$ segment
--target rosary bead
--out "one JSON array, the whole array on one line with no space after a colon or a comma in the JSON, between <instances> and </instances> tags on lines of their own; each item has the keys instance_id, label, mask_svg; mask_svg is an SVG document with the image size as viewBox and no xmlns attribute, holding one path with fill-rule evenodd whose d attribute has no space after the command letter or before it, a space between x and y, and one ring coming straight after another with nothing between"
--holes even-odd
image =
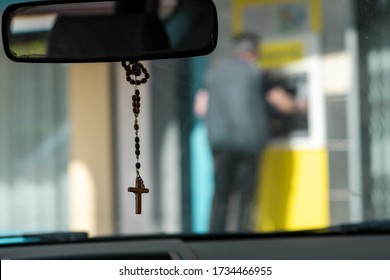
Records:
<instances>
[{"instance_id":1,"label":"rosary bead","mask_svg":"<svg viewBox=\"0 0 390 280\"><path fill-rule=\"evenodd\" d=\"M129 62L123 61L122 66L126 72L126 80L132 85L134 85L134 94L131 96L132 108L135 118L134 122L135 138L134 137L135 145L135 151L136 161L135 166L137 174L137 179L142 181L140 174L141 162L140 164L139 159L141 152L141 147L139 135L139 131L140 127L138 123L138 116L140 112L141 105L140 100L141 102L140 91L137 86L147 83L150 76L147 70L143 65L143 64L137 61L127 61Z\"/></svg>"}]
</instances>

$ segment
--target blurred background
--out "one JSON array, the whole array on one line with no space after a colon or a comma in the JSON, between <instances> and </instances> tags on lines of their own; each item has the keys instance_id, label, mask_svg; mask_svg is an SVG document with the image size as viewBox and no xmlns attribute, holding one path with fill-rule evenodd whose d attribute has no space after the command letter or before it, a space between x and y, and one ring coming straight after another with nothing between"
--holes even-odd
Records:
<instances>
[{"instance_id":1,"label":"blurred background","mask_svg":"<svg viewBox=\"0 0 390 280\"><path fill-rule=\"evenodd\" d=\"M196 92L202 88L206 71L231 52L230 40L233 34L245 31L254 32L261 37L258 66L271 76L282 80L302 109L298 115L285 115L274 108L270 113L271 140L262 159L253 214L256 231L265 232L319 228L342 223L390 219L390 178L386 171L390 170L390 78L390 43L388 13L390 9L390 1L380 0L215 0L219 17L219 39L217 49L210 55L196 58L149 61L144 63L151 75L150 82L140 88L142 96L140 126L142 175L150 194L143 196L143 215L134 215L134 195L127 192L127 188L134 185L134 137L130 98L133 90L126 81L124 72L119 63L71 64L19 64L10 62L0 50L0 233L67 231L86 231L93 235L183 233L208 234L214 185L213 162L204 121L193 113ZM176 5L179 0L161 0L164 6ZM0 0L1 10L14 1ZM20 43L21 48L33 47Z\"/></svg>"}]
</instances>

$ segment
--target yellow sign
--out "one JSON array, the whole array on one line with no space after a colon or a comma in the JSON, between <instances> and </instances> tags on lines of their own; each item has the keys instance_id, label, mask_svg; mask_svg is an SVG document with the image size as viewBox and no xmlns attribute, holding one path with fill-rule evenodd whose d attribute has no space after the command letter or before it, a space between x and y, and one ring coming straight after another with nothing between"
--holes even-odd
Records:
<instances>
[{"instance_id":1,"label":"yellow sign","mask_svg":"<svg viewBox=\"0 0 390 280\"><path fill-rule=\"evenodd\" d=\"M303 60L305 56L305 51L303 42L277 42L269 43L265 42L261 45L259 50L260 54L260 62L261 68L266 69L270 69L279 68L287 65L291 63L298 62Z\"/></svg>"},{"instance_id":2,"label":"yellow sign","mask_svg":"<svg viewBox=\"0 0 390 280\"><path fill-rule=\"evenodd\" d=\"M283 5L295 5L298 7L303 5L307 7L308 11L308 24L309 29L313 32L320 32L322 28L322 0L233 0L232 5L232 30L234 34L241 32L247 28L245 25L245 17L246 19L245 11L249 9L258 8L264 8L277 7ZM269 10L271 13L276 11ZM287 18L291 19L291 15ZM271 15L275 18L276 15ZM261 20L260 16L258 19Z\"/></svg>"}]
</instances>

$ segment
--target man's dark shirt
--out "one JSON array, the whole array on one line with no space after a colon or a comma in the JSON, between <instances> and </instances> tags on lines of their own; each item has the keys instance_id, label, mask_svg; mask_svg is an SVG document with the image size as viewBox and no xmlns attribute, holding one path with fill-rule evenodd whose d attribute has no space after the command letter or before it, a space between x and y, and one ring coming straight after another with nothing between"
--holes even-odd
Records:
<instances>
[{"instance_id":1,"label":"man's dark shirt","mask_svg":"<svg viewBox=\"0 0 390 280\"><path fill-rule=\"evenodd\" d=\"M231 59L220 64L214 69L209 72L206 78L206 87L209 93L209 106L206 120L207 122L210 143L213 151L229 151L247 153L257 153L261 151L267 141L269 134L267 111L262 90L262 80L260 70L255 66L238 59Z\"/></svg>"}]
</instances>

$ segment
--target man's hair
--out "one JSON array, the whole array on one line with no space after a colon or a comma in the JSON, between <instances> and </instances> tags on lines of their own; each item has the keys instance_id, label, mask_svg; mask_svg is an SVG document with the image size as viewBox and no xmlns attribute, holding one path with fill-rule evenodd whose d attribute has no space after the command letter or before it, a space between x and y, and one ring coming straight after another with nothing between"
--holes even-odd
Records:
<instances>
[{"instance_id":1,"label":"man's hair","mask_svg":"<svg viewBox=\"0 0 390 280\"><path fill-rule=\"evenodd\" d=\"M238 34L233 37L234 51L240 53L248 51L251 52L257 52L257 48L260 42L260 40L258 36L254 33L248 32L244 32Z\"/></svg>"}]
</instances>

